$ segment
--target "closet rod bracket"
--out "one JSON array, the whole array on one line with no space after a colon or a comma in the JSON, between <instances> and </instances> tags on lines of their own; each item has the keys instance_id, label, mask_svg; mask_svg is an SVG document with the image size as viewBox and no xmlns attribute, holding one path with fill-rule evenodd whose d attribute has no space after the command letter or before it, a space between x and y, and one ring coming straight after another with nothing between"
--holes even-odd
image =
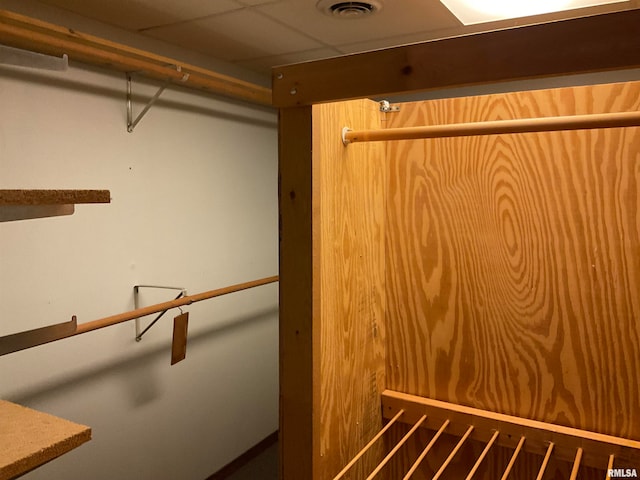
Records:
<instances>
[{"instance_id":1,"label":"closet rod bracket","mask_svg":"<svg viewBox=\"0 0 640 480\"><path fill-rule=\"evenodd\" d=\"M139 303L139 289L142 288L164 289L180 291L180 293L173 299L176 300L187 296L187 290L182 287L161 286L153 285L134 285L134 303L135 309L140 308ZM145 333L154 326L157 321L168 311L168 309L160 312L150 324L143 329L141 329L140 318L135 318L135 326L136 334L135 338L136 342L140 342ZM191 302L187 303L191 305Z\"/></svg>"},{"instance_id":2,"label":"closet rod bracket","mask_svg":"<svg viewBox=\"0 0 640 480\"><path fill-rule=\"evenodd\" d=\"M166 79L164 83L159 88L155 95L151 98L143 109L134 120L133 117L132 83L132 74L129 72L126 73L127 85L127 100L126 104L127 108L127 132L132 133L137 125L156 102L167 87L171 82L170 78ZM186 82L189 78L189 73L184 73L181 81ZM182 71L181 66L174 66L179 73Z\"/></svg>"},{"instance_id":3,"label":"closet rod bracket","mask_svg":"<svg viewBox=\"0 0 640 480\"><path fill-rule=\"evenodd\" d=\"M400 106L398 105L391 105L389 101L387 100L383 100L379 102L380 106L380 111L384 113L395 112L399 112L400 110Z\"/></svg>"}]
</instances>

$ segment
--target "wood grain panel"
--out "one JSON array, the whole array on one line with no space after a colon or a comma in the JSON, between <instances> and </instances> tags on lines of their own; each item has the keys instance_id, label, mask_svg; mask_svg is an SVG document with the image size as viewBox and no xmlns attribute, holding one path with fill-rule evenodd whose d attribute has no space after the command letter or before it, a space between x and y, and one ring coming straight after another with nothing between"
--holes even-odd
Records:
<instances>
[{"instance_id":1,"label":"wood grain panel","mask_svg":"<svg viewBox=\"0 0 640 480\"><path fill-rule=\"evenodd\" d=\"M316 351L317 337L313 327L312 205L312 169L311 146L312 129L311 108L302 108L281 110L279 117L279 265L280 275L279 296L280 424L280 479L285 480L294 480L302 478L313 478L313 379L313 355Z\"/></svg>"},{"instance_id":2,"label":"wood grain panel","mask_svg":"<svg viewBox=\"0 0 640 480\"><path fill-rule=\"evenodd\" d=\"M391 389L493 411L640 440L640 323L640 128L504 135L387 143L390 166L387 217L387 386ZM640 110L640 83L629 83L402 104L401 113L387 114L386 126L392 127Z\"/></svg>"},{"instance_id":3,"label":"wood grain panel","mask_svg":"<svg viewBox=\"0 0 640 480\"><path fill-rule=\"evenodd\" d=\"M381 429L380 393L384 388L385 238L384 234L386 174L383 145L359 145L357 149L347 148L342 144L340 133L345 124L380 129L379 105L369 99L337 104L313 106L313 195L314 323L319 329L319 351L314 356L314 411L318 413L314 421L314 479L331 479ZM376 446L353 469L350 478L364 478L380 461L381 449Z\"/></svg>"}]
</instances>

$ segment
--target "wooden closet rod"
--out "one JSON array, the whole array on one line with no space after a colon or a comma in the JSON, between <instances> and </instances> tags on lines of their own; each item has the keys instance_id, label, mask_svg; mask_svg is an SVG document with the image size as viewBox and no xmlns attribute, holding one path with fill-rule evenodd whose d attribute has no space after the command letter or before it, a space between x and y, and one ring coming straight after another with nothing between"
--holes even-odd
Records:
<instances>
[{"instance_id":1,"label":"wooden closet rod","mask_svg":"<svg viewBox=\"0 0 640 480\"><path fill-rule=\"evenodd\" d=\"M136 72L152 78L167 80L191 88L231 97L267 106L271 105L271 89L170 58L76 31L72 29L45 22L5 10L0 10L0 43L15 47L49 55L61 56L67 54L69 59L126 72Z\"/></svg>"},{"instance_id":2,"label":"wooden closet rod","mask_svg":"<svg viewBox=\"0 0 640 480\"><path fill-rule=\"evenodd\" d=\"M75 315L71 321L5 336L0 338L0 356L77 335L103 328L159 312L228 294L276 282L280 279L277 275L265 278L208 291L145 307L84 323L78 325Z\"/></svg>"},{"instance_id":3,"label":"wooden closet rod","mask_svg":"<svg viewBox=\"0 0 640 480\"><path fill-rule=\"evenodd\" d=\"M640 112L622 112L618 113L612 113L564 116L520 119L436 125L413 127L355 131L344 127L342 134L342 140L345 145L358 142L420 139L520 133L545 132L553 131L640 126Z\"/></svg>"}]
</instances>

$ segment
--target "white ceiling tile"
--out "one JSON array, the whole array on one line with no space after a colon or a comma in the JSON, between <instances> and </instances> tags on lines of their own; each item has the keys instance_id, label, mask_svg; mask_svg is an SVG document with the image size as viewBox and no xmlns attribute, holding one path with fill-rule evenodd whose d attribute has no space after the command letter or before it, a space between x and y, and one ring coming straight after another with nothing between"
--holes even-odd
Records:
<instances>
[{"instance_id":1,"label":"white ceiling tile","mask_svg":"<svg viewBox=\"0 0 640 480\"><path fill-rule=\"evenodd\" d=\"M280 55L260 58L238 62L238 65L254 71L270 74L272 68L276 66L334 57L339 56L341 52L333 48L322 48Z\"/></svg>"},{"instance_id":2,"label":"white ceiling tile","mask_svg":"<svg viewBox=\"0 0 640 480\"><path fill-rule=\"evenodd\" d=\"M382 37L388 37L435 29L454 27L461 24L438 0L386 0L381 11L370 16L357 19L338 18L326 15L315 7L316 1L294 0L286 0L280 2L264 5L256 8L270 16L317 39L327 45L336 45L371 40Z\"/></svg>"},{"instance_id":3,"label":"white ceiling tile","mask_svg":"<svg viewBox=\"0 0 640 480\"><path fill-rule=\"evenodd\" d=\"M411 34L375 39L363 42L358 42L341 45L337 45L336 49L345 54L357 53L380 49L400 46L414 43L460 35L464 33L463 27L459 27L452 29L412 33Z\"/></svg>"},{"instance_id":4,"label":"white ceiling tile","mask_svg":"<svg viewBox=\"0 0 640 480\"><path fill-rule=\"evenodd\" d=\"M81 15L130 30L136 30L183 21L188 19L197 18L242 8L242 5L233 0L191 0L185 1L163 0L41 0L45 3L69 10Z\"/></svg>"},{"instance_id":5,"label":"white ceiling tile","mask_svg":"<svg viewBox=\"0 0 640 480\"><path fill-rule=\"evenodd\" d=\"M292 52L319 48L324 46L303 34L250 9L243 9L234 12L218 15L195 21L151 29L143 32L147 35L197 51L208 54L220 59L236 61L275 55Z\"/></svg>"},{"instance_id":6,"label":"white ceiling tile","mask_svg":"<svg viewBox=\"0 0 640 480\"><path fill-rule=\"evenodd\" d=\"M244 5L250 6L254 6L259 5L270 3L277 3L282 1L284 0L235 0L238 2Z\"/></svg>"},{"instance_id":7,"label":"white ceiling tile","mask_svg":"<svg viewBox=\"0 0 640 480\"><path fill-rule=\"evenodd\" d=\"M464 27L438 0L381 0L383 7L380 13L357 20L331 17L316 9L317 0L39 0L44 3L96 20L135 32L221 60L238 64L254 65L254 69L263 69L267 66L323 58L316 55L328 48L331 52L352 53L482 31L516 27L522 25L622 9L621 5L640 9L640 0L550 15Z\"/></svg>"}]
</instances>

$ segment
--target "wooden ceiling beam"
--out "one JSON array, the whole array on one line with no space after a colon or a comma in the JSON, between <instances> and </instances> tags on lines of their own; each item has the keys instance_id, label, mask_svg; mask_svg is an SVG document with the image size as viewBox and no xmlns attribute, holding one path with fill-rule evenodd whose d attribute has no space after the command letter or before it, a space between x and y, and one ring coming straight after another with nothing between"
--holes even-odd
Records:
<instances>
[{"instance_id":1,"label":"wooden ceiling beam","mask_svg":"<svg viewBox=\"0 0 640 480\"><path fill-rule=\"evenodd\" d=\"M505 81L640 67L640 9L629 10L451 38L275 68L273 70L273 104L279 107L291 107L323 102L365 97L374 97Z\"/></svg>"}]
</instances>

